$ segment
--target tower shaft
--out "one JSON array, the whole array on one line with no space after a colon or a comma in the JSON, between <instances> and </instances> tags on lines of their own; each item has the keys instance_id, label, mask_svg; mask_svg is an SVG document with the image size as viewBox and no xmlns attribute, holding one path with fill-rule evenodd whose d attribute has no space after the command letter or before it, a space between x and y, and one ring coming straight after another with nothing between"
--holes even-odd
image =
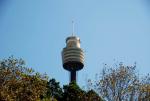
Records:
<instances>
[{"instance_id":1,"label":"tower shaft","mask_svg":"<svg viewBox=\"0 0 150 101\"><path fill-rule=\"evenodd\" d=\"M76 71L74 70L72 71L70 71L70 82L74 82L72 81L76 82Z\"/></svg>"}]
</instances>

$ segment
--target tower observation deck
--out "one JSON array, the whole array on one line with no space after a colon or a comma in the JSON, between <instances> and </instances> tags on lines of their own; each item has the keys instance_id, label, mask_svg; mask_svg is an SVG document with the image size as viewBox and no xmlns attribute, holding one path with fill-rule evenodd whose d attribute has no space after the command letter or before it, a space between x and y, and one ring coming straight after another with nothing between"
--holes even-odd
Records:
<instances>
[{"instance_id":1,"label":"tower observation deck","mask_svg":"<svg viewBox=\"0 0 150 101\"><path fill-rule=\"evenodd\" d=\"M66 46L67 47L63 48L62 53L62 58L63 68L69 71L70 73L70 82L75 81L76 83L76 71L77 71L81 70L84 66L84 53L82 49L80 47L80 41L79 37L73 35L66 38Z\"/></svg>"}]
</instances>

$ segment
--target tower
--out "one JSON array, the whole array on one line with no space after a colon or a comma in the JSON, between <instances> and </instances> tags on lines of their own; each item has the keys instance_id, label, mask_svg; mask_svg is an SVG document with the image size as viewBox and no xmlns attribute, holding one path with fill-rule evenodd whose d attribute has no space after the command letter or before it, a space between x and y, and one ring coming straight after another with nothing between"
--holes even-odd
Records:
<instances>
[{"instance_id":1,"label":"tower","mask_svg":"<svg viewBox=\"0 0 150 101\"><path fill-rule=\"evenodd\" d=\"M72 36L67 37L66 40L66 46L67 47L63 48L62 53L62 58L63 68L69 71L70 73L70 82L75 81L76 83L76 72L80 70L84 67L84 53L82 49L80 47L80 41L79 37L75 36L72 34Z\"/></svg>"}]
</instances>

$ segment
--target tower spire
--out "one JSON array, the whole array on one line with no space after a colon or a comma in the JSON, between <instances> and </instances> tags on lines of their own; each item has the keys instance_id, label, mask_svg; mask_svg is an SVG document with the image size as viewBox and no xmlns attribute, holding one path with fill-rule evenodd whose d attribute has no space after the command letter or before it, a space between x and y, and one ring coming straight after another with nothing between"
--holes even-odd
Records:
<instances>
[{"instance_id":1,"label":"tower spire","mask_svg":"<svg viewBox=\"0 0 150 101\"><path fill-rule=\"evenodd\" d=\"M72 20L72 36L74 36L74 20Z\"/></svg>"}]
</instances>

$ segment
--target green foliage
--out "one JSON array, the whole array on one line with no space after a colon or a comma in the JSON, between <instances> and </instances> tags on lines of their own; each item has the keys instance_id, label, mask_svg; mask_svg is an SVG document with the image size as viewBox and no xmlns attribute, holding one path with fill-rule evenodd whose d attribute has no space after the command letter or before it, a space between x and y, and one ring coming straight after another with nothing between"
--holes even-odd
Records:
<instances>
[{"instance_id":1,"label":"green foliage","mask_svg":"<svg viewBox=\"0 0 150 101\"><path fill-rule=\"evenodd\" d=\"M60 101L55 98L52 98L52 97L47 97L40 100L39 101ZM61 100L60 100L61 101Z\"/></svg>"},{"instance_id":2,"label":"green foliage","mask_svg":"<svg viewBox=\"0 0 150 101\"><path fill-rule=\"evenodd\" d=\"M63 93L62 89L59 84L60 83L55 81L57 80L53 79L50 79L48 83L47 81L47 92L46 97L49 98L53 97L57 99L57 100L61 100L63 95Z\"/></svg>"},{"instance_id":3,"label":"green foliage","mask_svg":"<svg viewBox=\"0 0 150 101\"><path fill-rule=\"evenodd\" d=\"M102 101L101 97L93 90L89 90L86 94L85 101Z\"/></svg>"},{"instance_id":4,"label":"green foliage","mask_svg":"<svg viewBox=\"0 0 150 101\"><path fill-rule=\"evenodd\" d=\"M46 91L46 82L47 78L46 75L42 75L34 72L33 70L28 68L25 66L25 62L21 59L16 59L12 57L9 57L9 58L5 60L1 60L0 63L0 100L9 101L34 101L40 99L40 96L45 95Z\"/></svg>"},{"instance_id":5,"label":"green foliage","mask_svg":"<svg viewBox=\"0 0 150 101\"><path fill-rule=\"evenodd\" d=\"M91 90L87 92L86 92L79 87L75 82L71 82L69 85L65 85L64 88L63 100L61 101L102 101L102 100L99 96L95 91Z\"/></svg>"},{"instance_id":6,"label":"green foliage","mask_svg":"<svg viewBox=\"0 0 150 101\"><path fill-rule=\"evenodd\" d=\"M82 90L80 88L75 82L72 82L68 85L66 85L63 87L64 91L63 97L63 101L82 101L83 97L85 94L86 93Z\"/></svg>"}]
</instances>

